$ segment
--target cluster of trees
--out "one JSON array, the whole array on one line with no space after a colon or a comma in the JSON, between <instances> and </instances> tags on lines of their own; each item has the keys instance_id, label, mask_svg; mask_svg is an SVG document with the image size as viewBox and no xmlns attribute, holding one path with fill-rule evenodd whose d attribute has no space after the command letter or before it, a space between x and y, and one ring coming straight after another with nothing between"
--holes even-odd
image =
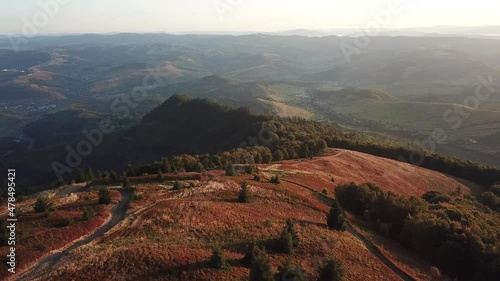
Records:
<instances>
[{"instance_id":1,"label":"cluster of trees","mask_svg":"<svg viewBox=\"0 0 500 281\"><path fill-rule=\"evenodd\" d=\"M293 266L290 260L288 259L278 267L278 272L274 273L272 269L269 257L265 250L265 249L258 247L255 242L248 248L248 251L243 259L243 263L250 267L250 272L249 281L267 281L284 280L305 281L310 280L305 275L305 271L298 265ZM342 265L336 258L330 258L325 260L323 265L318 270L318 281L342 281L344 278Z\"/></svg>"},{"instance_id":2,"label":"cluster of trees","mask_svg":"<svg viewBox=\"0 0 500 281\"><path fill-rule=\"evenodd\" d=\"M226 169L233 164L266 164L271 162L289 159L308 158L320 155L327 147L326 139L337 133L339 129L333 126L298 118L273 118L261 116L257 118L252 126L254 130L250 130L247 134L237 138L241 141L250 136L254 136L258 139L255 142L247 143L242 147L230 149L236 145L228 146L226 151L214 154L199 154L193 155L183 154L167 158L165 157L160 160L150 164L137 167L129 165L126 172L129 177L138 176L145 174L157 174L159 169L163 173L190 172L201 172L206 170L219 169ZM258 136L261 131L266 131L265 136ZM224 112L227 110L222 108L220 110Z\"/></svg>"},{"instance_id":3,"label":"cluster of trees","mask_svg":"<svg viewBox=\"0 0 500 281\"><path fill-rule=\"evenodd\" d=\"M95 180L104 180L102 181L116 180L118 177L115 171L108 171L102 172L98 170L97 173L94 173L92 167L88 166L84 169L77 169L75 181L77 183L94 181Z\"/></svg>"},{"instance_id":4,"label":"cluster of trees","mask_svg":"<svg viewBox=\"0 0 500 281\"><path fill-rule=\"evenodd\" d=\"M376 223L380 232L412 249L431 261L448 274L461 280L471 280L492 281L497 280L500 275L500 217L494 212L478 203L472 195L464 195L459 191L449 194L445 194L438 192L428 192L420 198L412 197L408 198L384 191L371 184L357 185L353 183L340 186L335 191L337 200L346 209Z\"/></svg>"},{"instance_id":5,"label":"cluster of trees","mask_svg":"<svg viewBox=\"0 0 500 281\"><path fill-rule=\"evenodd\" d=\"M264 248L258 246L256 240L247 247L244 256L241 261L243 265L250 267L249 281L265 281L286 280L303 281L310 280L306 277L304 269L297 265L293 266L289 258L279 266L277 272L273 272L269 257ZM318 270L318 281L343 281L343 269L341 264L336 258L327 258ZM300 240L292 219L287 220L278 240L282 250L289 254L293 254L293 248L299 246ZM224 251L220 245L216 245L213 249L208 265L212 268L223 270L230 270L231 267L225 256Z\"/></svg>"},{"instance_id":6,"label":"cluster of trees","mask_svg":"<svg viewBox=\"0 0 500 281\"><path fill-rule=\"evenodd\" d=\"M496 184L488 189L488 190L482 193L479 198L479 201L483 204L495 211L500 212L500 184Z\"/></svg>"}]
</instances>

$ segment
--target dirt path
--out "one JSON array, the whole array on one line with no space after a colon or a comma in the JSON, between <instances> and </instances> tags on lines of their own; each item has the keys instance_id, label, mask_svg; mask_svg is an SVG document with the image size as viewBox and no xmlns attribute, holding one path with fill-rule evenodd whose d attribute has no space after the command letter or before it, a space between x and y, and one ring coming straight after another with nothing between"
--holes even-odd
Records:
<instances>
[{"instance_id":1,"label":"dirt path","mask_svg":"<svg viewBox=\"0 0 500 281\"><path fill-rule=\"evenodd\" d=\"M131 201L133 193L133 189L121 189L121 199L113 208L110 216L103 225L91 234L82 239L76 240L71 244L60 249L53 251L47 256L43 258L20 275L16 280L27 280L25 281L33 280L40 278L70 252L91 242L109 231L126 217L127 205Z\"/></svg>"},{"instance_id":2,"label":"dirt path","mask_svg":"<svg viewBox=\"0 0 500 281\"><path fill-rule=\"evenodd\" d=\"M395 264L382 253L370 240L353 228L353 227L349 221L347 221L347 231L363 243L369 252L381 262L386 265L389 269L399 276L402 280L409 281L416 281L418 280L408 274L403 270ZM285 179L281 179L281 180L307 189L313 192L322 197L325 201L328 200L331 204L332 199L321 193L307 186Z\"/></svg>"}]
</instances>

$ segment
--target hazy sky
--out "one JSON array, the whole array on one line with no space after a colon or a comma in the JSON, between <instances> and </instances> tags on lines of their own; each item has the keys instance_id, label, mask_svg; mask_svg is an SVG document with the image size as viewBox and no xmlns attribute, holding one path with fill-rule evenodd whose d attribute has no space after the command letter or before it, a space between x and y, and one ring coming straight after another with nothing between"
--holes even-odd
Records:
<instances>
[{"instance_id":1,"label":"hazy sky","mask_svg":"<svg viewBox=\"0 0 500 281\"><path fill-rule=\"evenodd\" d=\"M372 12L387 11L387 5L392 2L399 2L402 10L399 14L393 14L386 28L414 27L421 26L448 25L473 26L484 25L500 25L500 1L487 0L462 1L450 0L310 0L0 0L0 34L23 33L27 25L34 24L38 33L71 33L140 32L230 31L278 31L302 28L308 29L351 28L362 28L373 19ZM55 12L47 14L42 7L44 3L60 3L65 2L50 10Z\"/></svg>"}]
</instances>

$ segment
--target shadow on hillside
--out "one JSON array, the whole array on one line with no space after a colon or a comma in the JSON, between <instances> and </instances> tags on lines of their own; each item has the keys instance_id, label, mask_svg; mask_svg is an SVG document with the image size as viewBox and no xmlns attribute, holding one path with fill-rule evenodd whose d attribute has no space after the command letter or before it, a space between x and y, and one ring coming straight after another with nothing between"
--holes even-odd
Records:
<instances>
[{"instance_id":1,"label":"shadow on hillside","mask_svg":"<svg viewBox=\"0 0 500 281\"><path fill-rule=\"evenodd\" d=\"M304 226L305 225L314 225L318 227L327 229L328 228L326 223L320 223L308 221L303 220L299 220L297 221L300 225Z\"/></svg>"}]
</instances>

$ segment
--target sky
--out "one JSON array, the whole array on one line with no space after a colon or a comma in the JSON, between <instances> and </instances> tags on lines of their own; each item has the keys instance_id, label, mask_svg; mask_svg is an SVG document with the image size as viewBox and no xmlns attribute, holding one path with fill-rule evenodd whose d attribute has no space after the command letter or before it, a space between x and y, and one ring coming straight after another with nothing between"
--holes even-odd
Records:
<instances>
[{"instance_id":1,"label":"sky","mask_svg":"<svg viewBox=\"0 0 500 281\"><path fill-rule=\"evenodd\" d=\"M459 1L454 0L299 0L0 0L0 34L12 34L89 33L130 32L241 32L257 31L267 32L304 29L364 28L378 18L384 29L446 25L451 26L471 26L500 25L500 17L498 13L500 6L500 1L490 0Z\"/></svg>"}]
</instances>

